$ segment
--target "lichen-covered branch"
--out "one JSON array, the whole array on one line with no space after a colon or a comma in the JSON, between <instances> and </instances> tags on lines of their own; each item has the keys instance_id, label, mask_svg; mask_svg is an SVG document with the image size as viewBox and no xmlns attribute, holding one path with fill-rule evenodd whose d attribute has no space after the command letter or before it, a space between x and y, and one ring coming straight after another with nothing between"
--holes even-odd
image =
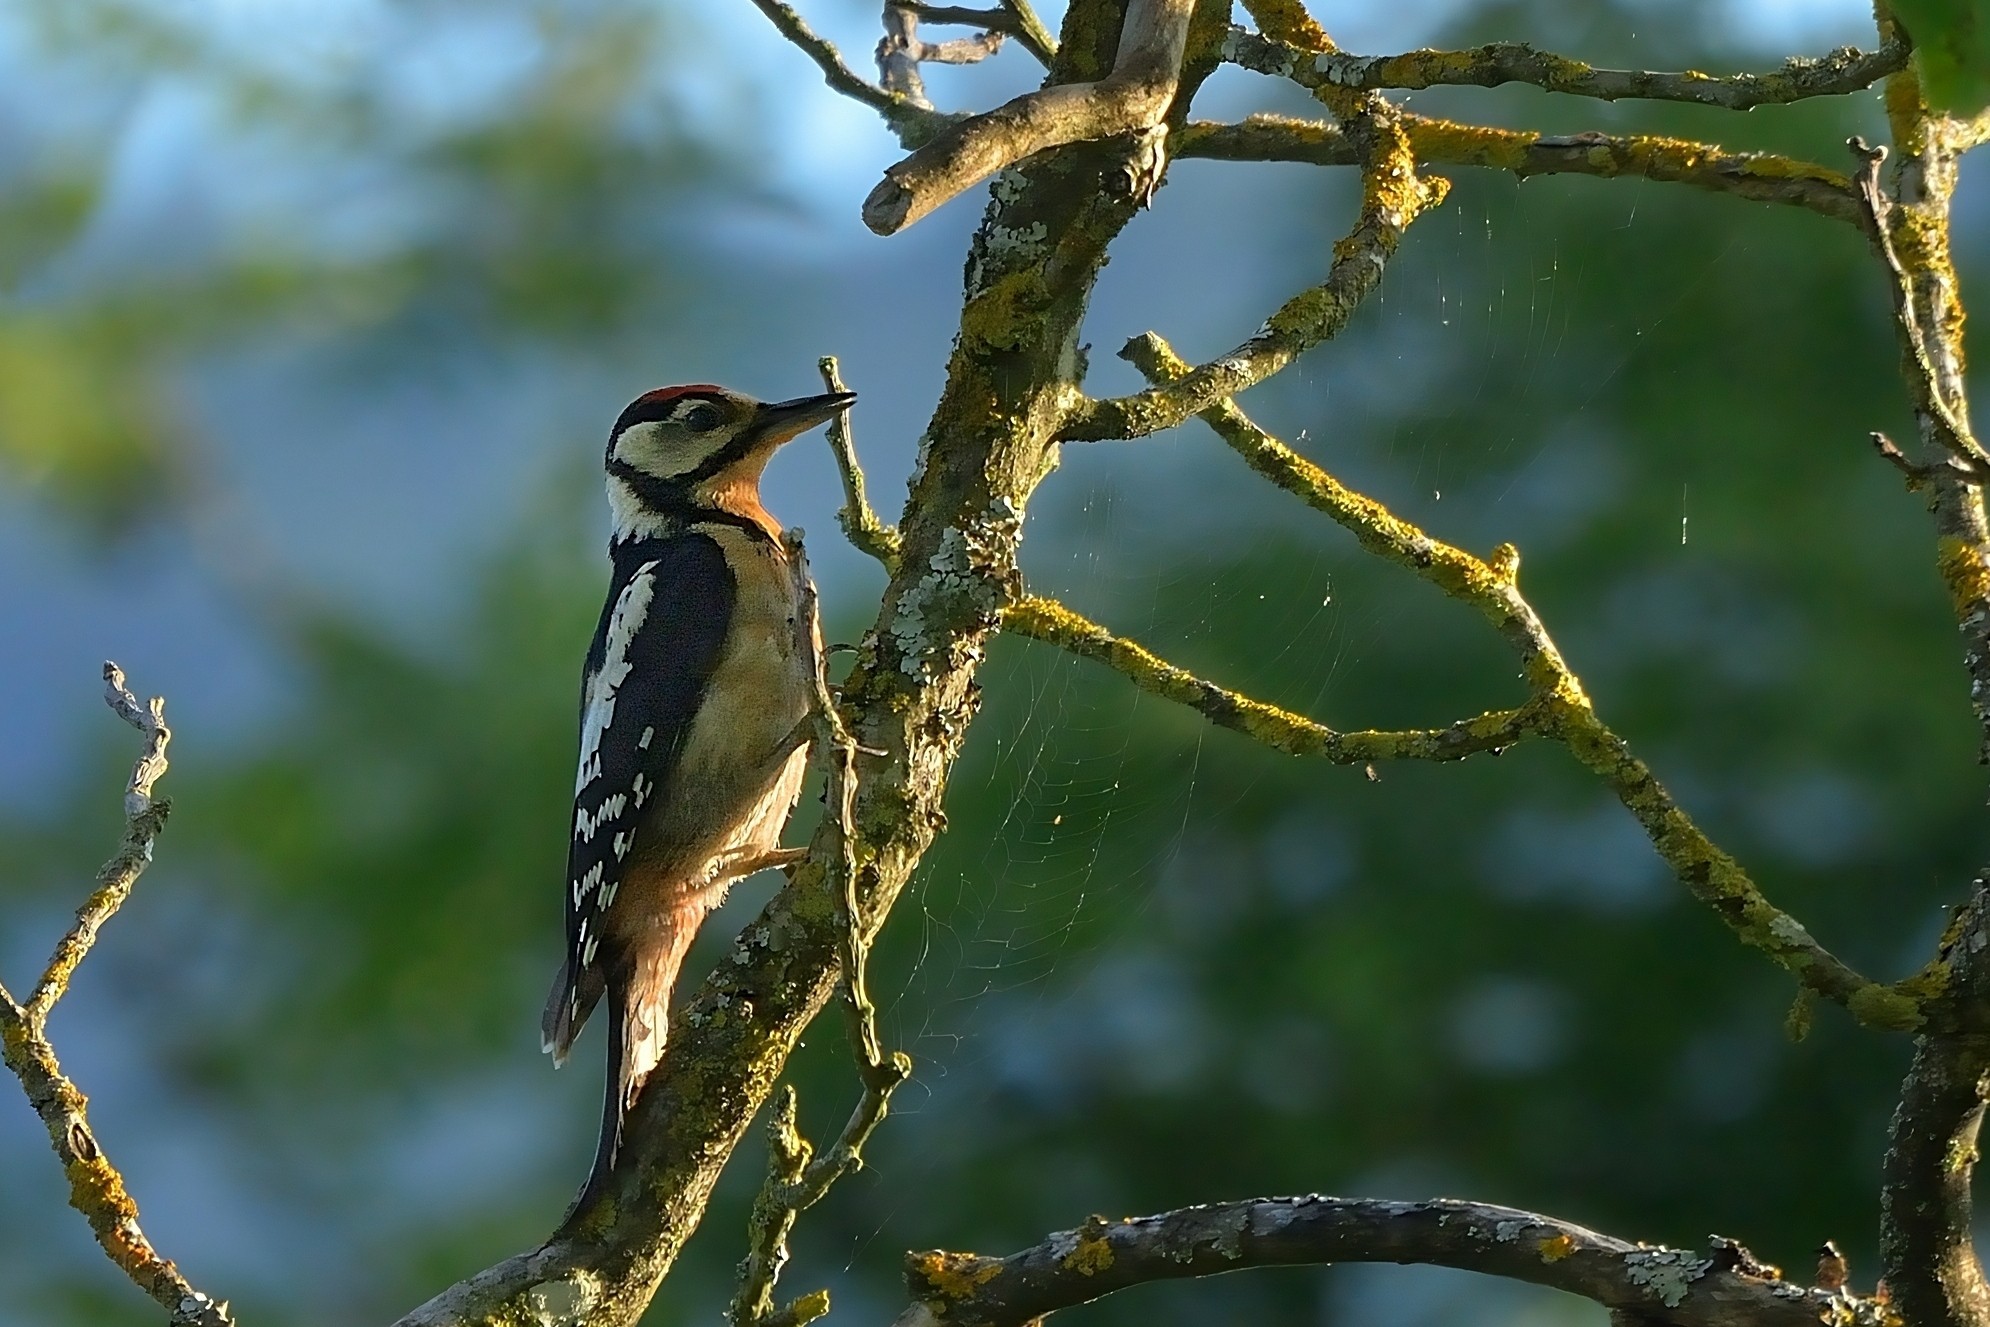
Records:
<instances>
[{"instance_id":1,"label":"lichen-covered branch","mask_svg":"<svg viewBox=\"0 0 1990 1327\"><path fill-rule=\"evenodd\" d=\"M142 706L126 686L123 673L114 663L106 662L103 672L107 704L144 736L145 744L128 780L124 800L126 827L119 848L99 874L97 888L79 911L76 923L59 944L31 998L23 1006L0 986L0 1058L21 1084L29 1102L45 1126L70 1186L70 1204L85 1217L105 1254L147 1295L170 1311L172 1327L228 1327L233 1322L228 1305L200 1293L151 1243L139 1225L137 1207L118 1171L98 1143L87 1117L87 1098L64 1073L46 1031L47 1018L104 925L122 905L152 857L153 843L165 823L170 804L153 796L154 785L168 770L166 751L171 734L165 724L162 698Z\"/></svg>"},{"instance_id":2,"label":"lichen-covered branch","mask_svg":"<svg viewBox=\"0 0 1990 1327\"><path fill-rule=\"evenodd\" d=\"M1117 636L1057 602L1030 596L1004 610L1003 630L1046 643L1100 663L1124 675L1145 691L1190 707L1217 725L1240 733L1284 754L1322 758L1339 765L1398 759L1454 761L1479 753L1499 752L1534 734L1535 711L1526 708L1490 711L1442 728L1392 731L1339 731L1281 708L1226 689L1166 662L1136 643Z\"/></svg>"},{"instance_id":3,"label":"lichen-covered branch","mask_svg":"<svg viewBox=\"0 0 1990 1327\"><path fill-rule=\"evenodd\" d=\"M1364 299L1379 285L1382 273L1411 222L1444 199L1449 183L1440 177L1419 178L1408 135L1396 110L1377 101L1349 124L1363 167L1363 198L1359 217L1352 231L1336 244L1327 280L1287 300L1248 341L1166 385L1125 397L1086 401L1074 407L1061 435L1067 440L1133 439L1168 428L1272 376L1306 351L1340 333Z\"/></svg>"},{"instance_id":4,"label":"lichen-covered branch","mask_svg":"<svg viewBox=\"0 0 1990 1327\"><path fill-rule=\"evenodd\" d=\"M1418 165L1470 166L1509 171L1521 178L1539 175L1572 174L1606 178L1629 177L1677 183L1752 200L1800 207L1837 220L1858 223L1861 211L1847 175L1809 162L1769 153L1729 152L1713 144L1653 135L1610 135L1592 132L1554 136L1443 120L1403 112L1401 118ZM1342 127L1325 122L1266 115L1231 124L1192 122L1172 137L1176 157L1240 161L1278 161L1330 165L1358 164L1356 146Z\"/></svg>"},{"instance_id":5,"label":"lichen-covered branch","mask_svg":"<svg viewBox=\"0 0 1990 1327\"><path fill-rule=\"evenodd\" d=\"M840 527L851 544L877 560L889 570L896 560L899 541L898 531L880 519L869 503L865 475L857 456L848 413L844 411L831 420L826 432L845 495L845 503L837 514ZM836 357L824 356L817 363L826 389L835 392L846 391Z\"/></svg>"},{"instance_id":6,"label":"lichen-covered branch","mask_svg":"<svg viewBox=\"0 0 1990 1327\"><path fill-rule=\"evenodd\" d=\"M890 168L862 205L864 223L881 236L895 233L991 175L1048 148L1151 130L1158 126L1174 99L1182 67L1193 0L1129 0L1112 72L1093 82L1059 83L1018 97L991 111L962 120Z\"/></svg>"},{"instance_id":7,"label":"lichen-covered branch","mask_svg":"<svg viewBox=\"0 0 1990 1327\"><path fill-rule=\"evenodd\" d=\"M1952 252L1950 214L1962 153L1977 140L1977 126L1931 113L1923 102L1915 72L1911 68L1889 80L1885 101L1895 143L1892 193L1879 210L1890 244L1879 248L1889 286L1897 303L1902 370L1919 429L1916 461L1927 480L1937 537L1937 568L1947 589L1961 637L1972 706L1983 737L1978 758L1990 764L1990 527L1981 483L1942 462L1957 455L1959 435L1967 436L1970 415L1964 373L1964 310Z\"/></svg>"},{"instance_id":8,"label":"lichen-covered branch","mask_svg":"<svg viewBox=\"0 0 1990 1327\"><path fill-rule=\"evenodd\" d=\"M1695 898L1709 906L1743 942L1761 950L1800 979L1804 986L1843 1005L1862 1023L1899 1030L1917 1027L1921 1015L1914 993L1870 981L1817 942L1797 920L1770 903L1744 869L1703 833L1646 766L1597 715L1577 676L1518 587L1519 552L1505 543L1484 560L1430 536L1370 497L1355 492L1256 426L1230 401L1218 401L1201 416L1258 474L1325 514L1351 533L1366 551L1408 569L1483 615L1517 654L1531 694L1529 727L1560 742L1605 783L1644 828L1656 851ZM1128 343L1121 354L1159 384L1184 381L1191 370L1163 340L1151 333Z\"/></svg>"},{"instance_id":9,"label":"lichen-covered branch","mask_svg":"<svg viewBox=\"0 0 1990 1327\"><path fill-rule=\"evenodd\" d=\"M1908 51L1905 42L1890 42L1870 53L1844 47L1820 58L1792 57L1775 71L1718 76L1690 70L1677 73L1603 69L1521 43L1497 43L1456 51L1425 49L1389 56L1362 56L1335 50L1312 50L1235 28L1224 48L1225 59L1258 73L1290 79L1308 88L1352 91L1413 90L1437 86L1493 87L1511 83L1530 84L1549 91L1603 100L1646 99L1688 102L1736 110L1861 91L1905 67Z\"/></svg>"},{"instance_id":10,"label":"lichen-covered branch","mask_svg":"<svg viewBox=\"0 0 1990 1327\"><path fill-rule=\"evenodd\" d=\"M784 37L807 55L820 68L830 89L876 109L908 148L928 141L953 119L910 97L871 83L854 72L833 45L812 30L793 7L780 0L752 0L756 7L772 22Z\"/></svg>"},{"instance_id":11,"label":"lichen-covered branch","mask_svg":"<svg viewBox=\"0 0 1990 1327\"><path fill-rule=\"evenodd\" d=\"M1990 1289L1975 1250L1972 1183L1990 1076L1990 884L1979 877L1972 895L1944 936L1934 987L1892 1122L1883 1171L1881 1237L1884 1272L1903 1321L1922 1327L1983 1327L1990 1322Z\"/></svg>"},{"instance_id":12,"label":"lichen-covered branch","mask_svg":"<svg viewBox=\"0 0 1990 1327\"><path fill-rule=\"evenodd\" d=\"M1118 1221L1097 1219L1003 1258L931 1250L907 1255L907 1282L914 1302L895 1327L1015 1327L1137 1285L1267 1267L1356 1262L1389 1262L1458 1268L1546 1286L1587 1298L1644 1327L1815 1327L1820 1322L1877 1327L1887 1319L1879 1304L1787 1282L1732 1240L1715 1239L1705 1252L1635 1244L1532 1212L1457 1200L1406 1202L1312 1196L1213 1204Z\"/></svg>"}]
</instances>

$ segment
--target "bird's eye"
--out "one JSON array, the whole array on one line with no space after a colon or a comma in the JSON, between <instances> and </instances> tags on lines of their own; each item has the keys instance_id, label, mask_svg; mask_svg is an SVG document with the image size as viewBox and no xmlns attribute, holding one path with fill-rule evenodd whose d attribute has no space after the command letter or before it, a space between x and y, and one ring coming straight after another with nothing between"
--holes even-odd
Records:
<instances>
[{"instance_id":1,"label":"bird's eye","mask_svg":"<svg viewBox=\"0 0 1990 1327\"><path fill-rule=\"evenodd\" d=\"M685 411L681 418L686 427L695 432L707 432L719 426L722 422L722 415L718 407L708 404L697 404Z\"/></svg>"}]
</instances>

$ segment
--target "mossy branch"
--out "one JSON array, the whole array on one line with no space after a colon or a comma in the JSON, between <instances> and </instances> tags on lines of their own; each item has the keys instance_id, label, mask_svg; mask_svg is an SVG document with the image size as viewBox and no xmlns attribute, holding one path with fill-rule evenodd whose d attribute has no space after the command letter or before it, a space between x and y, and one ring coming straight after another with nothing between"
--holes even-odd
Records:
<instances>
[{"instance_id":1,"label":"mossy branch","mask_svg":"<svg viewBox=\"0 0 1990 1327\"><path fill-rule=\"evenodd\" d=\"M43 1122L69 1183L71 1206L84 1215L105 1254L147 1295L170 1311L172 1327L229 1327L234 1322L227 1303L214 1301L198 1290L153 1246L139 1225L137 1204L98 1141L87 1119L87 1098L63 1072L46 1030L48 1016L91 948L102 926L119 910L152 857L154 841L166 822L170 804L154 797L154 785L169 769L166 753L171 734L164 722L163 698L141 706L115 663L104 663L105 702L145 737L124 794L126 825L118 850L99 874L96 890L79 910L76 923L58 945L30 999L23 1006L0 986L0 1059L21 1083L29 1102Z\"/></svg>"},{"instance_id":2,"label":"mossy branch","mask_svg":"<svg viewBox=\"0 0 1990 1327\"><path fill-rule=\"evenodd\" d=\"M1340 765L1399 759L1454 761L1479 753L1497 753L1534 734L1537 711L1526 708L1490 711L1439 729L1338 731L1292 712L1224 688L1173 665L1052 600L1030 596L1007 608L1002 619L1004 631L1050 644L1113 668L1147 692L1191 707L1212 722L1288 755L1319 757Z\"/></svg>"},{"instance_id":3,"label":"mossy branch","mask_svg":"<svg viewBox=\"0 0 1990 1327\"><path fill-rule=\"evenodd\" d=\"M1818 943L1799 922L1770 903L1741 866L1703 833L1629 747L1597 715L1578 678L1518 587L1519 552L1503 543L1485 560L1433 538L1374 499L1355 492L1253 424L1233 402L1220 401L1204 410L1202 417L1258 474L1335 520L1370 553L1407 568L1484 616L1519 657L1531 694L1529 728L1565 743L1580 762L1599 776L1644 828L1655 849L1693 896L1709 906L1743 942L1763 951L1814 991L1843 1005L1863 1024L1898 1030L1912 1029L1921 1019L1914 994L1868 980ZM1161 338L1150 333L1129 343L1121 353L1157 383L1180 382L1192 371Z\"/></svg>"},{"instance_id":4,"label":"mossy branch","mask_svg":"<svg viewBox=\"0 0 1990 1327\"><path fill-rule=\"evenodd\" d=\"M1848 176L1817 164L1771 153L1731 152L1711 143L1649 135L1611 135L1590 132L1556 136L1448 121L1404 112L1401 119L1419 165L1469 166L1508 171L1523 179L1538 175L1570 174L1606 178L1627 177L1677 183L1750 200L1799 207L1836 220L1858 224L1862 212ZM1260 114L1235 125L1193 121L1172 137L1172 149L1176 157L1239 161L1281 161L1333 166L1358 164L1356 144L1338 124Z\"/></svg>"},{"instance_id":5,"label":"mossy branch","mask_svg":"<svg viewBox=\"0 0 1990 1327\"><path fill-rule=\"evenodd\" d=\"M1306 351L1340 333L1365 298L1379 285L1384 268L1414 219L1441 203L1449 188L1445 179L1418 177L1411 142L1397 111L1378 101L1349 124L1363 167L1363 197L1357 224L1336 246L1327 280L1287 300L1248 341L1169 384L1126 397L1082 401L1072 407L1060 435L1067 441L1138 438L1166 429L1274 375Z\"/></svg>"},{"instance_id":6,"label":"mossy branch","mask_svg":"<svg viewBox=\"0 0 1990 1327\"><path fill-rule=\"evenodd\" d=\"M1774 71L1716 76L1697 71L1667 72L1605 69L1519 43L1497 43L1456 51L1425 49L1395 55L1365 56L1334 50L1309 49L1238 28L1233 29L1224 51L1226 60L1256 72L1289 79L1314 91L1418 90L1435 86L1494 87L1511 83L1530 84L1548 91L1608 101L1639 99L1687 102L1738 111L1860 91L1905 67L1908 53L1905 42L1888 42L1872 53L1844 47L1819 58L1792 57Z\"/></svg>"},{"instance_id":7,"label":"mossy branch","mask_svg":"<svg viewBox=\"0 0 1990 1327\"><path fill-rule=\"evenodd\" d=\"M1539 1213L1452 1199L1410 1202L1311 1195L1214 1204L1113 1221L1099 1217L1004 1258L934 1250L908 1254L905 1277L913 1302L894 1327L1023 1327L1053 1313L1139 1285L1277 1266L1380 1262L1452 1267L1563 1290L1609 1308L1614 1321L1681 1327L1813 1327L1821 1321L1849 1327L1879 1327L1888 1320L1883 1304L1790 1283L1734 1241L1714 1237L1704 1252L1624 1241Z\"/></svg>"}]
</instances>

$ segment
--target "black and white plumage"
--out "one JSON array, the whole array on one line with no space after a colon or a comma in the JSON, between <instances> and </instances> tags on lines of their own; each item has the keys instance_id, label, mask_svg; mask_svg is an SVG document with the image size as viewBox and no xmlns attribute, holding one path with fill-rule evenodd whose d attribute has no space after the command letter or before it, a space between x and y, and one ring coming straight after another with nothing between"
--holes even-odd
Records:
<instances>
[{"instance_id":1,"label":"black and white plumage","mask_svg":"<svg viewBox=\"0 0 1990 1327\"><path fill-rule=\"evenodd\" d=\"M819 637L777 525L759 502L758 477L776 447L846 408L854 398L845 392L766 405L707 384L648 392L625 409L610 436L605 465L613 521L611 587L583 669L579 751L565 901L567 957L553 985L542 1024L545 1048L562 1064L594 1007L606 997L610 1023L602 1133L584 1196L604 1179L618 1148L623 1117L664 1051L672 987L696 930L733 881L799 855L778 846L805 772Z\"/></svg>"}]
</instances>

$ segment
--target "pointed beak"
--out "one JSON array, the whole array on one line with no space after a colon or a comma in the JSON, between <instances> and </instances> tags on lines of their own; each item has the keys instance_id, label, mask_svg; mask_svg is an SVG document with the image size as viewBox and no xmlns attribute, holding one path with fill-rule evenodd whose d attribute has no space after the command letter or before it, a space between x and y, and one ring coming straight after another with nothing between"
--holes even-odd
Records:
<instances>
[{"instance_id":1,"label":"pointed beak","mask_svg":"<svg viewBox=\"0 0 1990 1327\"><path fill-rule=\"evenodd\" d=\"M849 407L857 398L853 392L837 392L760 405L754 417L754 433L762 443L773 444L783 443L829 420Z\"/></svg>"}]
</instances>

